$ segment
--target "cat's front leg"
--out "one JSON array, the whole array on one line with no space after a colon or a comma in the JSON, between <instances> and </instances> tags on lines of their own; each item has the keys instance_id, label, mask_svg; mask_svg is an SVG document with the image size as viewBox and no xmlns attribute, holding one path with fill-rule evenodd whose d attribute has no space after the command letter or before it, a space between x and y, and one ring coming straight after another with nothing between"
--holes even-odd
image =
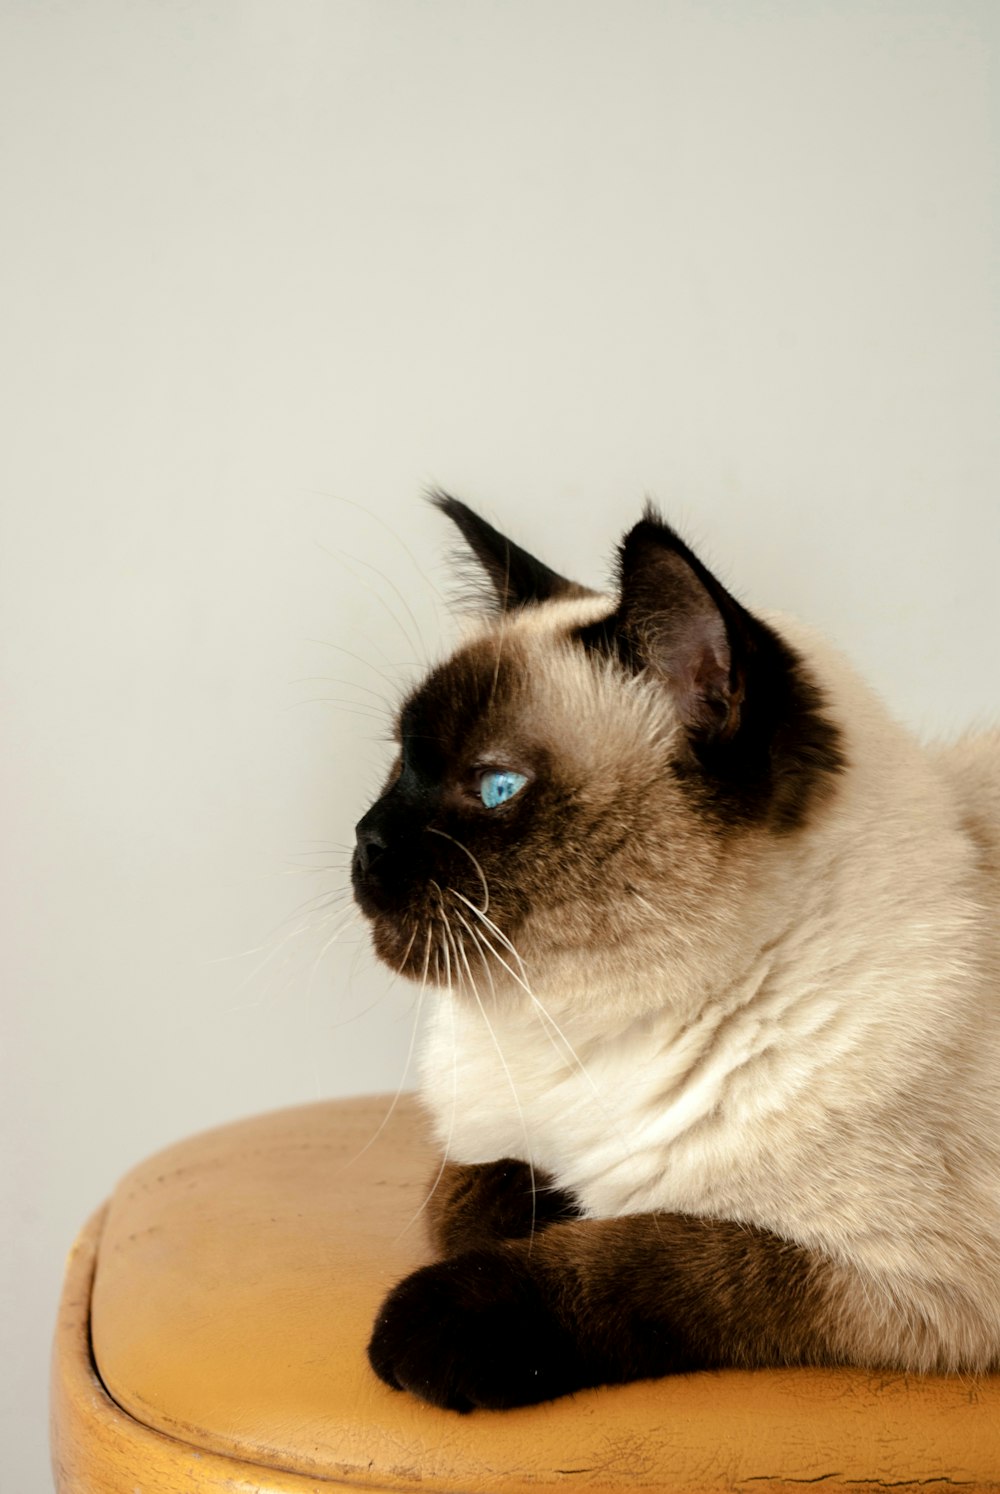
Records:
<instances>
[{"instance_id":1,"label":"cat's front leg","mask_svg":"<svg viewBox=\"0 0 1000 1494\"><path fill-rule=\"evenodd\" d=\"M557 1223L536 1236L452 1255L407 1277L390 1293L378 1315L369 1347L370 1364L385 1382L440 1406L462 1411L529 1404L587 1387L712 1367L834 1362L846 1356L836 1333L840 1268L820 1256L762 1230L729 1222L668 1215Z\"/></svg>"},{"instance_id":2,"label":"cat's front leg","mask_svg":"<svg viewBox=\"0 0 1000 1494\"><path fill-rule=\"evenodd\" d=\"M549 1175L519 1160L508 1158L481 1164L445 1163L432 1188L427 1210L430 1236L438 1255L447 1256L491 1246L500 1241L529 1237L552 1224L577 1217L579 1212L570 1194L556 1188Z\"/></svg>"}]
</instances>

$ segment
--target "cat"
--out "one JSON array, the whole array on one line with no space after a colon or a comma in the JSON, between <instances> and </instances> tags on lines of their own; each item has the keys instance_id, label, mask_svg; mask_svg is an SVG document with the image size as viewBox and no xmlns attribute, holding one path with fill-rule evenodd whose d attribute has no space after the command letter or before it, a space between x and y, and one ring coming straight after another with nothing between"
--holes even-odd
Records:
<instances>
[{"instance_id":1,"label":"cat","mask_svg":"<svg viewBox=\"0 0 1000 1494\"><path fill-rule=\"evenodd\" d=\"M352 883L382 961L435 991L422 1060L422 1095L444 1155L426 1210L437 1259L396 1285L379 1311L367 1353L385 1383L456 1411L524 1405L588 1387L711 1367L850 1364L908 1371L985 1371L1000 1364L1000 734L929 752L894 722L842 658L798 623L748 613L651 507L620 544L614 596L566 581L452 497L438 493L489 593L468 637L408 695L398 716L398 755L382 794L358 823Z\"/></svg>"}]
</instances>

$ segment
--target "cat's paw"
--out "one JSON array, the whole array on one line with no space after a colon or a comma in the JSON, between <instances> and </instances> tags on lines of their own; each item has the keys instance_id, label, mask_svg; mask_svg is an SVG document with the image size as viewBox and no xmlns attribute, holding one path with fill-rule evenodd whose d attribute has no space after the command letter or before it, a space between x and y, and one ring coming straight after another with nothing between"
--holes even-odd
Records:
<instances>
[{"instance_id":1,"label":"cat's paw","mask_svg":"<svg viewBox=\"0 0 1000 1494\"><path fill-rule=\"evenodd\" d=\"M446 1184L432 1196L429 1212L432 1238L443 1255L489 1248L494 1242L529 1237L550 1225L578 1217L578 1210L570 1194L556 1188L548 1175L519 1160L506 1158L488 1163L452 1166L446 1176Z\"/></svg>"},{"instance_id":2,"label":"cat's paw","mask_svg":"<svg viewBox=\"0 0 1000 1494\"><path fill-rule=\"evenodd\" d=\"M497 1162L483 1165L484 1181L479 1194L489 1210L491 1225L497 1238L524 1238L549 1225L578 1217L579 1211L571 1195L555 1187L547 1175L521 1161L508 1158Z\"/></svg>"},{"instance_id":3,"label":"cat's paw","mask_svg":"<svg viewBox=\"0 0 1000 1494\"><path fill-rule=\"evenodd\" d=\"M483 1250L451 1257L411 1274L390 1293L380 1309L368 1348L369 1361L377 1374L391 1387L408 1391L437 1406L463 1412L478 1408L500 1409L554 1398L588 1384L572 1336L559 1324L524 1262L509 1252Z\"/></svg>"}]
</instances>

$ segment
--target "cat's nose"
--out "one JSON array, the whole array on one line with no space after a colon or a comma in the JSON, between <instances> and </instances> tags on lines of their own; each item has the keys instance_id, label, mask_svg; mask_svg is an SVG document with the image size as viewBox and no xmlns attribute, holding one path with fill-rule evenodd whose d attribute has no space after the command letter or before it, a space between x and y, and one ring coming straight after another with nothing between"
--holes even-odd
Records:
<instances>
[{"instance_id":1,"label":"cat's nose","mask_svg":"<svg viewBox=\"0 0 1000 1494\"><path fill-rule=\"evenodd\" d=\"M356 870L361 874L367 873L385 850L387 844L382 834L373 827L365 825L363 821L357 826L354 860Z\"/></svg>"}]
</instances>

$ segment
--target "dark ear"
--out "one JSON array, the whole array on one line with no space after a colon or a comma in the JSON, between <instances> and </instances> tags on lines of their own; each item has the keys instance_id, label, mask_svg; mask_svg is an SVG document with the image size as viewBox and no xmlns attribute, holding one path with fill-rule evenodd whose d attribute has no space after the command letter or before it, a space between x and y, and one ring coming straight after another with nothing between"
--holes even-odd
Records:
<instances>
[{"instance_id":1,"label":"dark ear","mask_svg":"<svg viewBox=\"0 0 1000 1494\"><path fill-rule=\"evenodd\" d=\"M694 734L702 738L731 737L739 726L745 683L746 632L739 614L743 611L670 527L648 508L643 520L626 535L619 550L620 600L616 626L635 665L657 672L671 689L682 720Z\"/></svg>"},{"instance_id":2,"label":"dark ear","mask_svg":"<svg viewBox=\"0 0 1000 1494\"><path fill-rule=\"evenodd\" d=\"M554 599L592 595L586 589L566 579L508 539L459 500L439 490L429 493L430 501L454 522L472 553L485 572L490 586L486 599L487 606L501 612Z\"/></svg>"},{"instance_id":3,"label":"dark ear","mask_svg":"<svg viewBox=\"0 0 1000 1494\"><path fill-rule=\"evenodd\" d=\"M674 764L677 772L696 792L700 806L729 823L769 822L777 829L792 829L844 765L840 732L825 714L823 695L790 645L741 606L652 508L625 537L619 551L620 600L615 614L580 631L584 644L614 653L630 668L658 675L671 693L687 735L687 749Z\"/></svg>"}]
</instances>

